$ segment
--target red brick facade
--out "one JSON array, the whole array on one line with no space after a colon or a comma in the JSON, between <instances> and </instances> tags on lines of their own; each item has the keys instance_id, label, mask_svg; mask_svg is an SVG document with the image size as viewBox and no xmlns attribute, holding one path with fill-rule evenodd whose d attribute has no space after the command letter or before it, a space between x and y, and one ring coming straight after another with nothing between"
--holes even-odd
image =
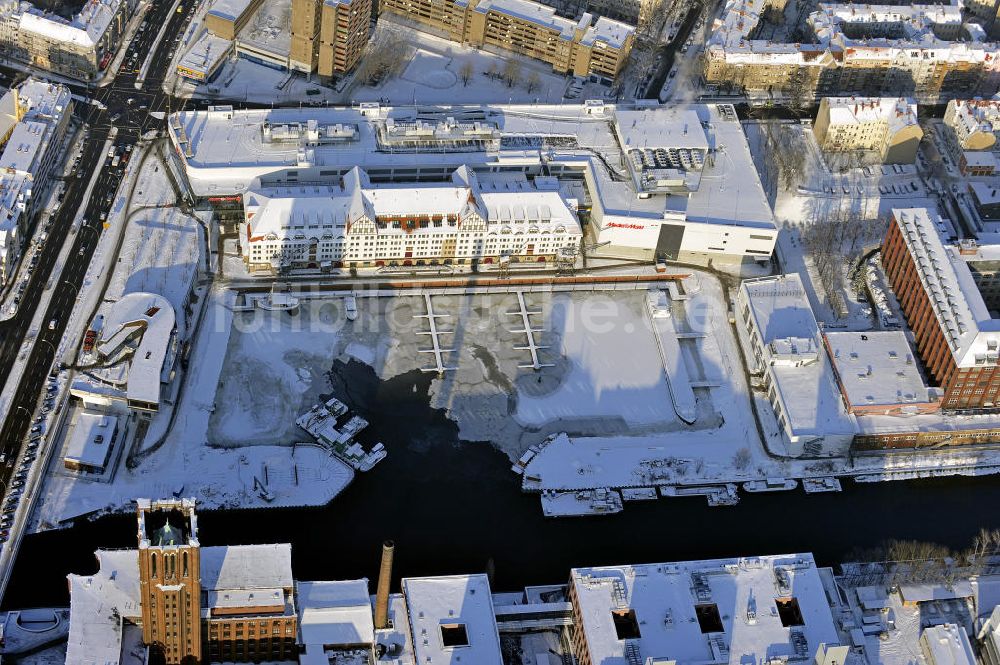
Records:
<instances>
[{"instance_id":1,"label":"red brick facade","mask_svg":"<svg viewBox=\"0 0 1000 665\"><path fill-rule=\"evenodd\" d=\"M920 279L917 267L908 249L898 222L893 218L882 246L882 261L885 272L915 339L917 352L922 360L928 377L932 384L944 388L945 393L940 406L945 410L989 408L1000 402L1000 371L994 366L959 368L933 310L931 301Z\"/></svg>"}]
</instances>

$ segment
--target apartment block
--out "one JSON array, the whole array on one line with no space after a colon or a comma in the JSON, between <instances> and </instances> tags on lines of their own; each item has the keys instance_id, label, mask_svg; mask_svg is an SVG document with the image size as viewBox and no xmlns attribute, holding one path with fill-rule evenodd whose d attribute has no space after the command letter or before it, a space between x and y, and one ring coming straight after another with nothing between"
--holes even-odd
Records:
<instances>
[{"instance_id":1,"label":"apartment block","mask_svg":"<svg viewBox=\"0 0 1000 665\"><path fill-rule=\"evenodd\" d=\"M799 43L775 42L757 37L763 17L773 7L771 0L728 0L710 35L704 55L704 78L708 83L724 86L738 86L752 93L781 92L806 102L818 97L836 95L880 96L887 95L915 97L920 103L943 101L954 97L991 96L1000 88L1000 62L997 44L985 41L987 36L977 25L964 22L959 4L937 5L865 5L863 11L850 4L823 3L807 18L812 39Z\"/></svg>"},{"instance_id":2,"label":"apartment block","mask_svg":"<svg viewBox=\"0 0 1000 665\"><path fill-rule=\"evenodd\" d=\"M291 0L290 15L290 49L289 64L291 69L308 73L315 71L317 64L322 5L318 0Z\"/></svg>"},{"instance_id":3,"label":"apartment block","mask_svg":"<svg viewBox=\"0 0 1000 665\"><path fill-rule=\"evenodd\" d=\"M372 0L324 0L321 13L322 18L319 37L318 70L319 75L329 77L345 74L355 67L369 39L372 10Z\"/></svg>"},{"instance_id":4,"label":"apartment block","mask_svg":"<svg viewBox=\"0 0 1000 665\"><path fill-rule=\"evenodd\" d=\"M27 2L11 2L0 7L0 43L11 58L69 77L85 81L94 79L107 66L119 44L137 3L133 0L87 0L78 14L69 19L37 9Z\"/></svg>"},{"instance_id":5,"label":"apartment block","mask_svg":"<svg viewBox=\"0 0 1000 665\"><path fill-rule=\"evenodd\" d=\"M882 261L885 271L913 334L916 347L930 381L943 389L942 408L947 410L994 409L1000 402L1000 322L990 312L1000 301L1000 280L995 269L1000 258L1000 246L978 246L973 240L954 244L945 241L952 231L945 223L924 208L914 209L894 209L888 232L882 246Z\"/></svg>"},{"instance_id":6,"label":"apartment block","mask_svg":"<svg viewBox=\"0 0 1000 665\"><path fill-rule=\"evenodd\" d=\"M625 65L633 44L635 27L604 17L596 18L585 12L577 22L557 15L553 7L526 0L381 0L380 9L400 16L434 33L478 48L486 46L513 52L546 62L558 73L614 79Z\"/></svg>"},{"instance_id":7,"label":"apartment block","mask_svg":"<svg viewBox=\"0 0 1000 665\"><path fill-rule=\"evenodd\" d=\"M332 77L347 73L357 64L370 37L372 14L372 0L291 0L291 41L289 61L289 68L307 73L316 72L321 76Z\"/></svg>"},{"instance_id":8,"label":"apartment block","mask_svg":"<svg viewBox=\"0 0 1000 665\"><path fill-rule=\"evenodd\" d=\"M882 162L888 164L905 164L914 162L923 133L917 121L917 104L911 100L890 98L830 97L822 99L814 125L814 134L822 150L832 152L872 151L878 154Z\"/></svg>"},{"instance_id":9,"label":"apartment block","mask_svg":"<svg viewBox=\"0 0 1000 665\"><path fill-rule=\"evenodd\" d=\"M72 114L73 103L69 88L28 77L18 88L7 91L2 104L10 112L4 117L2 129L7 138L0 157L0 256L0 285L4 284L16 266L37 201L42 201L53 180L49 177Z\"/></svg>"}]
</instances>

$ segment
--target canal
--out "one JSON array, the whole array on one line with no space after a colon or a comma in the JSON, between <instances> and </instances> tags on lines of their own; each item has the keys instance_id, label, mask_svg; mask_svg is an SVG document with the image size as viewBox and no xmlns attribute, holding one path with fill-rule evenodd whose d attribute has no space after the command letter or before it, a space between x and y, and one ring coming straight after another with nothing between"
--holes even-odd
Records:
<instances>
[{"instance_id":1,"label":"canal","mask_svg":"<svg viewBox=\"0 0 1000 665\"><path fill-rule=\"evenodd\" d=\"M555 520L543 518L537 495L524 495L506 457L487 443L459 441L456 425L427 404L431 376L414 371L381 383L367 365L338 363L330 371L335 394L372 422L368 436L384 442L390 456L370 473L358 475L352 485L329 505L319 508L200 512L199 534L202 545L292 542L294 574L300 579L376 578L381 540L395 539L397 577L484 571L493 562L496 590L514 590L529 584L563 582L573 566L812 551L823 564L834 564L855 550L893 538L928 540L959 549L965 547L981 527L1000 528L1000 516L992 508L1000 503L1000 480L992 477L944 479L874 484L845 484L843 493L807 495L801 492L744 495L740 504L731 508L709 508L702 497L627 504L625 511L617 516ZM67 604L66 574L95 572L94 549L135 547L135 523L133 515L115 515L25 539L3 603L4 608Z\"/></svg>"}]
</instances>

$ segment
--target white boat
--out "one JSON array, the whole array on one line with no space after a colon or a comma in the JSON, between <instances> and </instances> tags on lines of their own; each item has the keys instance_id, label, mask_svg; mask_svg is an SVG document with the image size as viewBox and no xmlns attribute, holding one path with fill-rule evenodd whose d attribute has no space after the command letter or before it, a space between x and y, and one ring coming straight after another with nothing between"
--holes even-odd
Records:
<instances>
[{"instance_id":1,"label":"white boat","mask_svg":"<svg viewBox=\"0 0 1000 665\"><path fill-rule=\"evenodd\" d=\"M357 469L362 472L366 472L370 470L379 462L387 457L387 452L381 442L378 442L361 461Z\"/></svg>"},{"instance_id":2,"label":"white boat","mask_svg":"<svg viewBox=\"0 0 1000 665\"><path fill-rule=\"evenodd\" d=\"M334 397L333 397L324 404L331 415L337 418L347 413L348 409L346 404Z\"/></svg>"},{"instance_id":3,"label":"white boat","mask_svg":"<svg viewBox=\"0 0 1000 665\"><path fill-rule=\"evenodd\" d=\"M358 313L356 299L354 295L347 295L344 300L346 320L352 321L356 320Z\"/></svg>"},{"instance_id":4,"label":"white boat","mask_svg":"<svg viewBox=\"0 0 1000 665\"><path fill-rule=\"evenodd\" d=\"M589 516L615 514L623 509L621 496L616 491L603 488L590 490L568 491L547 491L542 493L541 500L544 516L551 517Z\"/></svg>"},{"instance_id":5,"label":"white boat","mask_svg":"<svg viewBox=\"0 0 1000 665\"><path fill-rule=\"evenodd\" d=\"M798 486L798 482L794 479L786 479L779 477L771 477L764 480L756 480L743 483L743 489L748 492L762 492L785 491L793 490Z\"/></svg>"},{"instance_id":6,"label":"white boat","mask_svg":"<svg viewBox=\"0 0 1000 665\"><path fill-rule=\"evenodd\" d=\"M728 484L723 487L707 495L707 501L709 506L734 506L738 504L739 498L735 484Z\"/></svg>"},{"instance_id":7,"label":"white boat","mask_svg":"<svg viewBox=\"0 0 1000 665\"><path fill-rule=\"evenodd\" d=\"M834 477L823 477L819 478L802 478L803 489L807 493L834 492L842 491L842 487L839 479Z\"/></svg>"},{"instance_id":8,"label":"white boat","mask_svg":"<svg viewBox=\"0 0 1000 665\"><path fill-rule=\"evenodd\" d=\"M512 466L510 470L519 475L523 474L529 462L540 452L540 448L532 444L525 452Z\"/></svg>"},{"instance_id":9,"label":"white boat","mask_svg":"<svg viewBox=\"0 0 1000 665\"><path fill-rule=\"evenodd\" d=\"M641 487L637 488L622 488L620 491L622 496L625 501L637 501L654 500L658 498L657 490L653 487Z\"/></svg>"}]
</instances>

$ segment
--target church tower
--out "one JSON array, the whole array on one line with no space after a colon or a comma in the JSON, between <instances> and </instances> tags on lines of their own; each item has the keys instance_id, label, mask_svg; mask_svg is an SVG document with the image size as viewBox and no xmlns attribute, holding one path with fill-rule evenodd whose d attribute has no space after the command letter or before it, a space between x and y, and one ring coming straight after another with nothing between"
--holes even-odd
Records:
<instances>
[{"instance_id":1,"label":"church tower","mask_svg":"<svg viewBox=\"0 0 1000 665\"><path fill-rule=\"evenodd\" d=\"M165 665L191 665L201 662L201 621L200 548L197 536L197 523L193 499L151 501L143 499L137 502L139 570L143 641L151 650L151 662L159 662Z\"/></svg>"}]
</instances>

